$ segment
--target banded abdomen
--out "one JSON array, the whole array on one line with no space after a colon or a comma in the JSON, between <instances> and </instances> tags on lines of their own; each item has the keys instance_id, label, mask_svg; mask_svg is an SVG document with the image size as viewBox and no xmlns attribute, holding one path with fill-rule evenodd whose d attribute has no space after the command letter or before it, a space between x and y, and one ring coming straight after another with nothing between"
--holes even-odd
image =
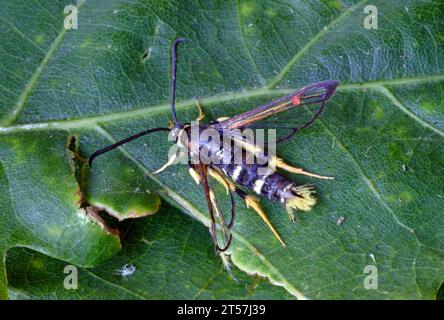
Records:
<instances>
[{"instance_id":1,"label":"banded abdomen","mask_svg":"<svg viewBox=\"0 0 444 320\"><path fill-rule=\"evenodd\" d=\"M206 161L213 160L209 162L211 166L218 168L236 184L245 187L259 195L263 195L272 201L281 202L287 207L287 211L292 208L304 211L308 211L316 204L315 192L311 186L305 185L299 185L290 179L277 172L269 166L270 158L263 154L261 156L261 161L259 164L256 156L249 157L249 151L244 150L238 146L233 148L229 148L223 143L211 143L204 141L199 141L200 157ZM222 136L219 141L223 141Z\"/></svg>"},{"instance_id":2,"label":"banded abdomen","mask_svg":"<svg viewBox=\"0 0 444 320\"><path fill-rule=\"evenodd\" d=\"M314 191L311 186L303 185L299 185L290 179L277 172L273 172L265 165L260 165L256 163L250 164L244 162L240 164L228 163L230 164L212 164L221 169L232 181L253 191L257 194L265 196L270 200L280 202L290 207L304 211L310 210L316 202L314 195Z\"/></svg>"}]
</instances>

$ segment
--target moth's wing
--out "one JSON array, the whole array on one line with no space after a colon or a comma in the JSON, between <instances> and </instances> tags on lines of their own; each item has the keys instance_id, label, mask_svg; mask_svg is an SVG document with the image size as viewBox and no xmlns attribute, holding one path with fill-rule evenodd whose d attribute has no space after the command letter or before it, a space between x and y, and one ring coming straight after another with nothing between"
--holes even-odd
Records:
<instances>
[{"instance_id":1,"label":"moth's wing","mask_svg":"<svg viewBox=\"0 0 444 320\"><path fill-rule=\"evenodd\" d=\"M242 129L251 128L255 133L256 137L258 133L257 129L264 129L263 135L264 137L264 141L266 141L271 137L275 136L278 143L285 141L301 130L310 126L320 117L325 108L325 102L323 102L319 105L312 104L310 105L303 105L269 117L268 118L251 124ZM269 130L271 129L275 130L273 134Z\"/></svg>"},{"instance_id":2,"label":"moth's wing","mask_svg":"<svg viewBox=\"0 0 444 320\"><path fill-rule=\"evenodd\" d=\"M194 167L199 176L199 180L204 192L210 217L210 234L215 245L216 251L221 252L226 251L230 246L232 239L231 227L232 227L234 219L234 198L231 190L229 189L227 184L222 187L223 190L217 190L217 183L221 184L225 178L216 171L199 162L199 164Z\"/></svg>"},{"instance_id":3,"label":"moth's wing","mask_svg":"<svg viewBox=\"0 0 444 320\"><path fill-rule=\"evenodd\" d=\"M326 80L328 81L319 82L302 88L290 94L246 112L223 121L219 124L222 129L241 129L250 128L255 129L259 128L268 129L277 129L277 140L284 139L288 136L293 134L299 130L310 125L322 112L326 102L334 93L338 84L337 80Z\"/></svg>"}]
</instances>

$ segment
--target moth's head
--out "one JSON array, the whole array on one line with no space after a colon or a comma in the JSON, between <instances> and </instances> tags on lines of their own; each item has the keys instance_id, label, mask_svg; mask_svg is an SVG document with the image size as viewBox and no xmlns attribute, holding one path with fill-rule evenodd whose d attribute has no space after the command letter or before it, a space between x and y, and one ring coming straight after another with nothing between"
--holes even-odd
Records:
<instances>
[{"instance_id":1,"label":"moth's head","mask_svg":"<svg viewBox=\"0 0 444 320\"><path fill-rule=\"evenodd\" d=\"M173 126L171 129L170 134L173 138L177 140L181 133L183 128L182 126Z\"/></svg>"}]
</instances>

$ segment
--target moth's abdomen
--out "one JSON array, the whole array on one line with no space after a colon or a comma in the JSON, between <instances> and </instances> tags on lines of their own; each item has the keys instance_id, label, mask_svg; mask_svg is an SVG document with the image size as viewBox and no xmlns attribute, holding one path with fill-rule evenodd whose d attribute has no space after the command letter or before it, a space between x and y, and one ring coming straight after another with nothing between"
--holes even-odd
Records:
<instances>
[{"instance_id":1,"label":"moth's abdomen","mask_svg":"<svg viewBox=\"0 0 444 320\"><path fill-rule=\"evenodd\" d=\"M253 191L258 195L262 195L273 201L277 201L296 209L304 211L310 210L316 202L316 199L314 195L315 192L311 186L303 185L298 185L293 181L277 172L272 173L267 175L259 174L259 168L266 169L257 164L231 164L225 165L221 165L217 165L232 181Z\"/></svg>"}]
</instances>

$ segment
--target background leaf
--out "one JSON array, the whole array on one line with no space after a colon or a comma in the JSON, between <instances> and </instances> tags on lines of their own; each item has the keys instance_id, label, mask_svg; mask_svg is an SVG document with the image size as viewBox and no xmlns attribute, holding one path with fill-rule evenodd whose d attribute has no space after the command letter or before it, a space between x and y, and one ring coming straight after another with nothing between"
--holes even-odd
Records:
<instances>
[{"instance_id":1,"label":"background leaf","mask_svg":"<svg viewBox=\"0 0 444 320\"><path fill-rule=\"evenodd\" d=\"M125 223L126 230L125 244L121 252L108 262L92 269L78 269L78 290L66 290L63 286L64 279L67 275L63 271L67 263L49 257L23 248L11 249L8 253L7 268L9 276L9 292L11 297L19 299L178 299L215 299L219 298L244 299L294 299L285 289L273 286L265 279L258 277L251 277L239 271L234 270L237 283L231 278L215 255L207 228L165 204L163 209L153 217ZM122 277L116 271L126 264L131 264L137 268L131 276Z\"/></svg>"},{"instance_id":2,"label":"background leaf","mask_svg":"<svg viewBox=\"0 0 444 320\"><path fill-rule=\"evenodd\" d=\"M144 262L132 281L136 281L127 297L137 294L145 298L192 297L205 286L198 282L187 290L183 275L170 279L163 292L149 292L144 285L158 283L166 273L161 271L158 278L146 268L160 264L174 266L174 261L191 264L190 270L222 286L227 274L220 274L219 263L209 253L211 245L195 244L186 258L176 259L177 251L128 245L121 254L106 264L99 264L119 250L119 239L103 230L83 213L77 203L78 181L85 181L87 200L123 218L136 207L141 215L150 214L157 208L155 190L165 200L193 217L191 231L209 222L200 189L187 175L187 168L178 165L155 177L149 174L165 162L169 146L165 135L160 133L135 142L97 160L94 170L77 179L67 144L73 134L77 139L79 156L85 157L98 148L138 131L167 123L169 116L169 52L172 39L181 35L191 40L181 48L178 73L179 119L195 119L194 96L199 96L209 119L236 114L309 83L326 79L339 79L341 84L320 122L277 149L279 156L310 171L337 177L335 181L316 181L293 175L294 181L315 183L320 201L312 213L300 215L298 224L290 224L281 205L261 201L288 246L283 249L255 214L239 203L231 255L234 266L250 274L259 274L297 298L435 298L444 277L443 258L444 223L443 154L444 44L443 3L431 1L376 1L379 29L368 30L363 27L365 1L241 1L172 3L160 1L88 1L79 2L79 30L63 29L63 2L32 1L23 6L14 1L4 1L0 18L1 45L0 102L0 215L0 252L22 245L52 257L84 267L98 265L90 284L91 291L101 281L116 282L108 272L139 256ZM52 282L45 270L33 273L35 279L42 278L43 287L23 282L24 266L35 257L43 259L52 271L63 263L24 249L11 249L8 267L13 297L73 297L60 289L60 277ZM203 297L214 298L230 297L285 298L281 288L260 282L259 293L247 294L242 288L252 281L243 275L239 285L228 281L226 292L203 289ZM172 222L162 216L175 217L175 211L160 210L157 217L145 217L136 225L156 225L147 236L155 237L158 227L175 230ZM378 290L369 290L364 287L366 265L378 267ZM166 232L158 236L167 243L183 236ZM202 271L194 255L203 257L211 266ZM1 293L6 296L6 275L0 275ZM101 286L110 298L120 295L106 285ZM137 239L138 229L129 228L128 239ZM85 288L80 297L96 297ZM344 224L337 226L337 219L345 216Z\"/></svg>"}]
</instances>

